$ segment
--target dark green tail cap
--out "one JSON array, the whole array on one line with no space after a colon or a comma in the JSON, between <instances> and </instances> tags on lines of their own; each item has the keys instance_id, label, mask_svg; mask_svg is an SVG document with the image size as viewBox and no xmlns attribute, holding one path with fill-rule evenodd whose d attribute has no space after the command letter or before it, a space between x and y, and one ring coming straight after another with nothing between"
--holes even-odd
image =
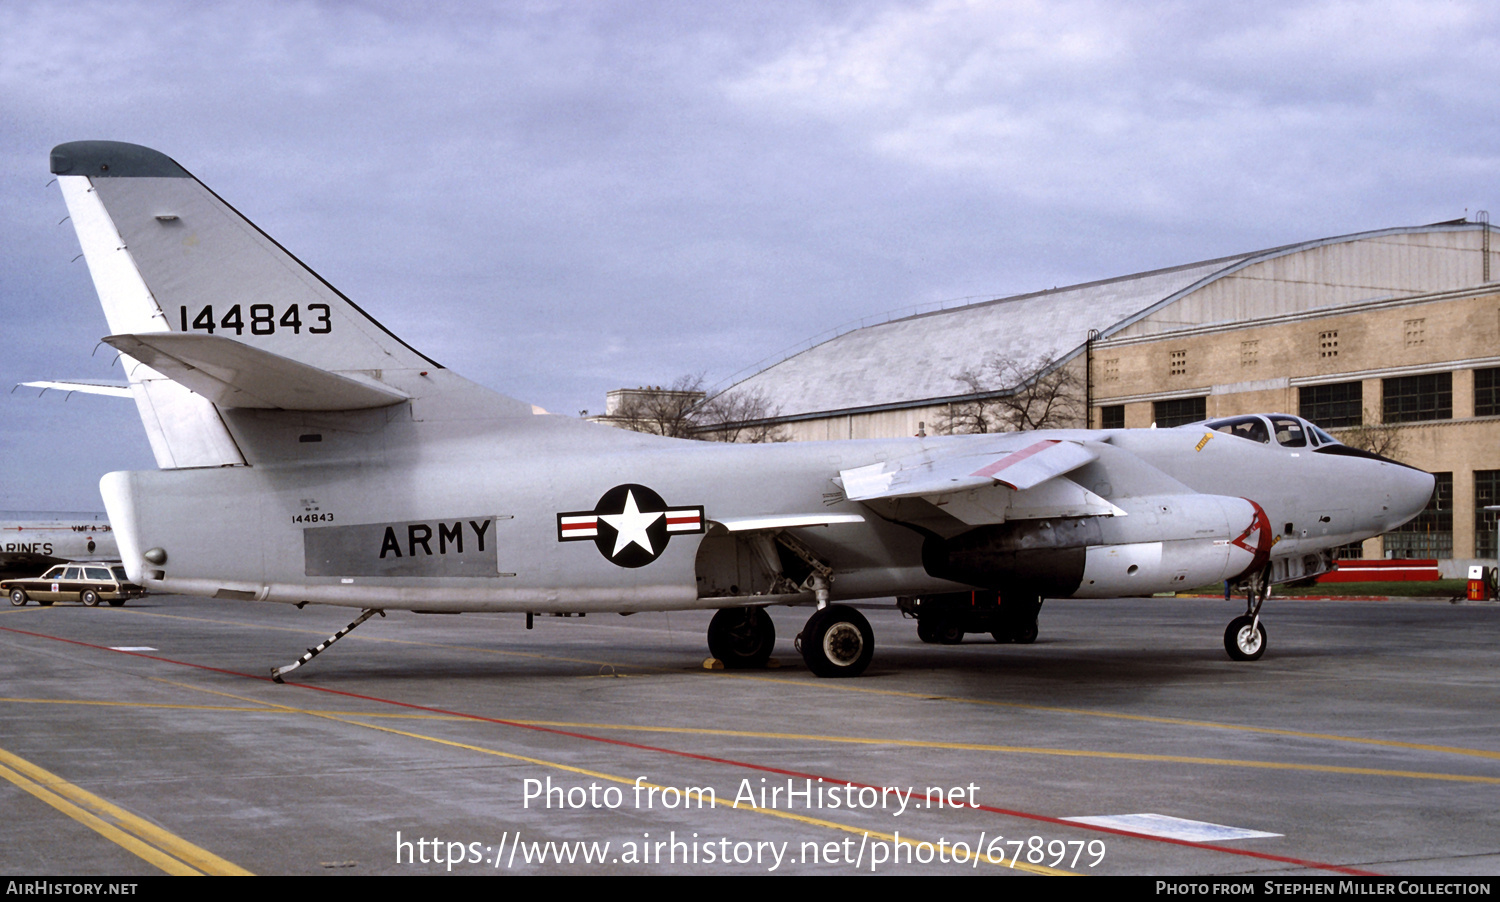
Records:
<instances>
[{"instance_id":1,"label":"dark green tail cap","mask_svg":"<svg viewBox=\"0 0 1500 902\"><path fill-rule=\"evenodd\" d=\"M79 141L58 145L52 149L50 159L51 172L56 175L84 175L92 177L163 177L189 178L190 174L169 157L155 150L140 145L110 141Z\"/></svg>"}]
</instances>

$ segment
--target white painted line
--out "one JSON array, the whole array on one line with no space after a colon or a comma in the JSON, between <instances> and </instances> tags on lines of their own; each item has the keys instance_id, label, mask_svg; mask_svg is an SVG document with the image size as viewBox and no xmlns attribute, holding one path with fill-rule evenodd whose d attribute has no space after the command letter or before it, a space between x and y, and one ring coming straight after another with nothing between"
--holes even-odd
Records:
<instances>
[{"instance_id":1,"label":"white painted line","mask_svg":"<svg viewBox=\"0 0 1500 902\"><path fill-rule=\"evenodd\" d=\"M1062 820L1186 841L1203 842L1272 837L1282 836L1280 834L1239 828L1151 813L1139 813L1122 815L1069 817Z\"/></svg>"},{"instance_id":2,"label":"white painted line","mask_svg":"<svg viewBox=\"0 0 1500 902\"><path fill-rule=\"evenodd\" d=\"M131 652L157 651L157 648L146 646L120 646L118 647L109 647L113 650Z\"/></svg>"}]
</instances>

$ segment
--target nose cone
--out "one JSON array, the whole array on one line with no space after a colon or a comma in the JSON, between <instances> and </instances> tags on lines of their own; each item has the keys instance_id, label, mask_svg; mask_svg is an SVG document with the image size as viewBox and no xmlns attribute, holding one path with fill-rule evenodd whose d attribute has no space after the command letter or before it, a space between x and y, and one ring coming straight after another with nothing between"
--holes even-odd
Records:
<instances>
[{"instance_id":1,"label":"nose cone","mask_svg":"<svg viewBox=\"0 0 1500 902\"><path fill-rule=\"evenodd\" d=\"M1389 499L1385 531L1395 529L1419 514L1427 505L1433 493L1435 480L1432 474L1405 465L1387 466L1391 472L1387 474Z\"/></svg>"}]
</instances>

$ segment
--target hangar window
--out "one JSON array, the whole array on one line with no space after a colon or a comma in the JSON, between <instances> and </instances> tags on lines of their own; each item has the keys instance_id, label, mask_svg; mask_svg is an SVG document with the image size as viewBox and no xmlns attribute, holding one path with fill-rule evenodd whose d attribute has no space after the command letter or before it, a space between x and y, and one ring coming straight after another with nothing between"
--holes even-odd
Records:
<instances>
[{"instance_id":1,"label":"hangar window","mask_svg":"<svg viewBox=\"0 0 1500 902\"><path fill-rule=\"evenodd\" d=\"M1387 558L1427 558L1448 559L1453 557L1453 481L1451 472L1434 473L1435 486L1426 508L1415 518L1384 537L1384 550Z\"/></svg>"},{"instance_id":2,"label":"hangar window","mask_svg":"<svg viewBox=\"0 0 1500 902\"><path fill-rule=\"evenodd\" d=\"M1475 493L1475 546L1474 553L1476 557L1494 559L1497 554L1497 523L1500 512L1483 510L1488 505L1500 505L1500 470L1474 471Z\"/></svg>"},{"instance_id":3,"label":"hangar window","mask_svg":"<svg viewBox=\"0 0 1500 902\"><path fill-rule=\"evenodd\" d=\"M1197 397L1153 402L1154 423L1160 428L1168 428L1200 421L1206 419L1206 397Z\"/></svg>"},{"instance_id":4,"label":"hangar window","mask_svg":"<svg viewBox=\"0 0 1500 902\"><path fill-rule=\"evenodd\" d=\"M1363 411L1362 382L1354 382L1301 387L1299 391L1301 416L1325 428L1339 428L1363 425Z\"/></svg>"},{"instance_id":5,"label":"hangar window","mask_svg":"<svg viewBox=\"0 0 1500 902\"><path fill-rule=\"evenodd\" d=\"M1363 559L1363 541L1357 541L1339 546L1334 550L1336 560L1358 560Z\"/></svg>"},{"instance_id":6,"label":"hangar window","mask_svg":"<svg viewBox=\"0 0 1500 902\"><path fill-rule=\"evenodd\" d=\"M1169 352L1169 374L1174 376L1181 375L1185 375L1187 369L1186 350L1175 350Z\"/></svg>"},{"instance_id":7,"label":"hangar window","mask_svg":"<svg viewBox=\"0 0 1500 902\"><path fill-rule=\"evenodd\" d=\"M1388 378L1383 380L1383 423L1397 423L1452 419L1452 373L1448 372L1405 377Z\"/></svg>"},{"instance_id":8,"label":"hangar window","mask_svg":"<svg viewBox=\"0 0 1500 902\"><path fill-rule=\"evenodd\" d=\"M1125 422L1124 405L1109 405L1100 408L1101 416L1101 429L1124 429Z\"/></svg>"},{"instance_id":9,"label":"hangar window","mask_svg":"<svg viewBox=\"0 0 1500 902\"><path fill-rule=\"evenodd\" d=\"M1475 416L1483 416L1500 415L1500 368L1474 370Z\"/></svg>"},{"instance_id":10,"label":"hangar window","mask_svg":"<svg viewBox=\"0 0 1500 902\"><path fill-rule=\"evenodd\" d=\"M1339 351L1339 334L1337 330L1319 332L1319 357L1325 359L1338 357Z\"/></svg>"}]
</instances>

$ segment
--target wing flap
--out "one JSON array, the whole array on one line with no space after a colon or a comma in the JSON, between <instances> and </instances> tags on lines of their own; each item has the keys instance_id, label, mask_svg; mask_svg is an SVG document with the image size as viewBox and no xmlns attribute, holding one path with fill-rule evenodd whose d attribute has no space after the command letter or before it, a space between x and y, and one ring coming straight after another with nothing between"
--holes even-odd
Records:
<instances>
[{"instance_id":1,"label":"wing flap","mask_svg":"<svg viewBox=\"0 0 1500 902\"><path fill-rule=\"evenodd\" d=\"M407 395L382 384L331 372L220 336L186 333L153 332L105 337L103 341L221 407L321 411L354 410L389 406L408 399Z\"/></svg>"}]
</instances>

